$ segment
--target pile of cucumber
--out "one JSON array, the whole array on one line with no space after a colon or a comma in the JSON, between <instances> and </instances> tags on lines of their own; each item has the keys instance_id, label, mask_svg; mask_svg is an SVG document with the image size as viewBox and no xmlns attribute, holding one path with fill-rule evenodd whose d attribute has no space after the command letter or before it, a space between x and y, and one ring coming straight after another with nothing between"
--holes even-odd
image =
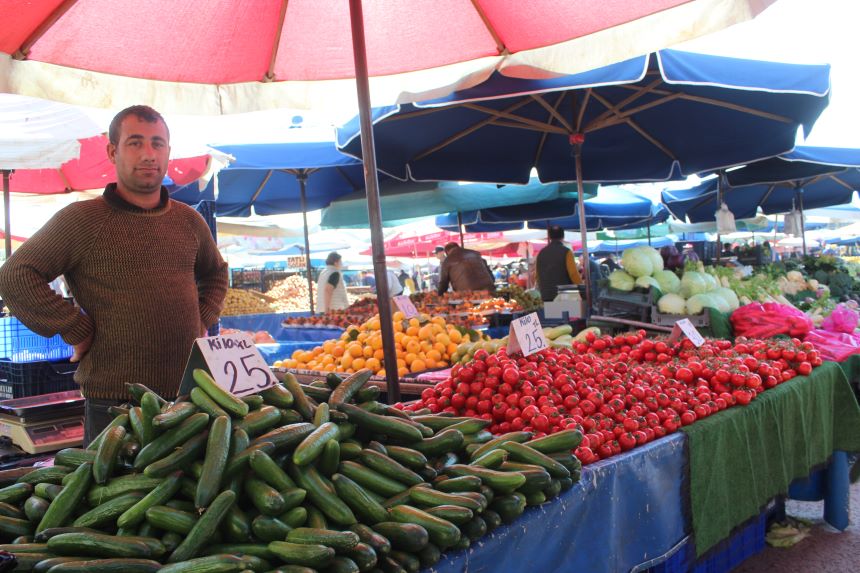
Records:
<instances>
[{"instance_id":1,"label":"pile of cucumber","mask_svg":"<svg viewBox=\"0 0 860 573\"><path fill-rule=\"evenodd\" d=\"M119 409L114 420L87 448L58 451L54 466L37 469L0 488L0 548L16 555L19 571L59 573L145 572L204 573L259 571L355 573L369 571L413 573L438 561L443 551L462 549L501 524L515 520L527 505L541 504L579 480L580 464L571 453L583 436L570 429L535 440L525 431L495 437L485 430L488 421L401 411L377 401L380 389L365 385L371 371L360 371L343 380L334 375L305 386L288 374L282 384L240 399L217 386L204 370L193 373L197 385L189 394L169 403L141 385L128 385L135 403Z\"/></svg>"}]
</instances>

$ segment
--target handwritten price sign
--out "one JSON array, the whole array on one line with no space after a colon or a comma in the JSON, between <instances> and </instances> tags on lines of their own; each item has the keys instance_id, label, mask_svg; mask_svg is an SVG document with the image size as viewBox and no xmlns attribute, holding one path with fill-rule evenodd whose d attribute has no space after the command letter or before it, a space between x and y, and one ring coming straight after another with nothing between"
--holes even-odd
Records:
<instances>
[{"instance_id":1,"label":"handwritten price sign","mask_svg":"<svg viewBox=\"0 0 860 573\"><path fill-rule=\"evenodd\" d=\"M670 340L677 340L682 334L688 338L697 348L704 344L705 340L688 318L676 321L670 336Z\"/></svg>"},{"instance_id":2,"label":"handwritten price sign","mask_svg":"<svg viewBox=\"0 0 860 573\"><path fill-rule=\"evenodd\" d=\"M508 353L516 352L521 350L524 356L528 356L550 346L543 332L537 313L533 313L516 319L511 323L508 348Z\"/></svg>"},{"instance_id":3,"label":"handwritten price sign","mask_svg":"<svg viewBox=\"0 0 860 573\"><path fill-rule=\"evenodd\" d=\"M192 349L180 390L181 394L189 392L194 385L190 375L194 368L203 368L208 371L219 386L237 396L244 396L257 393L274 385L277 381L250 336L244 332L196 339Z\"/></svg>"},{"instance_id":4,"label":"handwritten price sign","mask_svg":"<svg viewBox=\"0 0 860 573\"><path fill-rule=\"evenodd\" d=\"M404 317L408 319L410 318L417 317L419 314L416 308L408 295L400 295L393 297L394 302L398 309L403 313Z\"/></svg>"}]
</instances>

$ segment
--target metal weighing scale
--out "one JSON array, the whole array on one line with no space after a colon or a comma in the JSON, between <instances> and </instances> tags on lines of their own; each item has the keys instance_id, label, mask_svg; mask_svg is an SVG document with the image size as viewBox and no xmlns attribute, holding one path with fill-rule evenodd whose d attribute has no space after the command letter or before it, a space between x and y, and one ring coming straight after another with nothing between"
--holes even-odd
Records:
<instances>
[{"instance_id":1,"label":"metal weighing scale","mask_svg":"<svg viewBox=\"0 0 860 573\"><path fill-rule=\"evenodd\" d=\"M84 429L83 423L84 409L84 399L78 390L62 392L0 401L0 436L8 436L14 444L28 453L33 454L54 451L69 447L80 447L83 441Z\"/></svg>"}]
</instances>

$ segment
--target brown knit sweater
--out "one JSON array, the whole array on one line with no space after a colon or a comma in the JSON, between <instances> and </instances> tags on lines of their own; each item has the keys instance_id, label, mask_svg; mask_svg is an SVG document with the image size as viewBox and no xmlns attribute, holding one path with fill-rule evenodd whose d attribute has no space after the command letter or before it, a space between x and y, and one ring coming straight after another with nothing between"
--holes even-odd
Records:
<instances>
[{"instance_id":1,"label":"brown knit sweater","mask_svg":"<svg viewBox=\"0 0 860 573\"><path fill-rule=\"evenodd\" d=\"M160 205L146 211L125 201L117 194L115 184L110 184L101 197L66 206L26 242L0 267L0 294L13 313L31 330L46 337L60 333L67 343L75 345L93 334L92 345L81 361L74 378L87 398L126 399L125 382L141 382L167 398L175 396L194 339L200 335L202 325L210 326L218 320L228 283L227 265L221 257L203 218L190 207L172 200L163 187ZM50 281L63 274L80 308L68 304L49 287Z\"/></svg>"}]
</instances>

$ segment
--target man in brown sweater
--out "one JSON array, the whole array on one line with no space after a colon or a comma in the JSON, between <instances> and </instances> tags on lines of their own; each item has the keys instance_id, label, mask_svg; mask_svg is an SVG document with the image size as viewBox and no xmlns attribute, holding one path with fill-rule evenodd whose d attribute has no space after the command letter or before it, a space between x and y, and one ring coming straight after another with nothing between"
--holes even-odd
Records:
<instances>
[{"instance_id":1,"label":"man in brown sweater","mask_svg":"<svg viewBox=\"0 0 860 573\"><path fill-rule=\"evenodd\" d=\"M162 184L170 151L168 129L162 117L153 109L136 105L119 113L111 123L107 155L116 168L117 183L108 185L100 198L72 204L59 212L15 252L0 269L0 294L13 313L30 329L46 337L59 333L74 349L73 361L81 361L74 377L86 399L85 446L113 419L107 409L128 399L125 382L141 382L168 399L175 397L193 341L218 320L228 283L227 268L202 217L190 207L171 200ZM79 306L71 306L53 291L48 283L63 274Z\"/></svg>"}]
</instances>

